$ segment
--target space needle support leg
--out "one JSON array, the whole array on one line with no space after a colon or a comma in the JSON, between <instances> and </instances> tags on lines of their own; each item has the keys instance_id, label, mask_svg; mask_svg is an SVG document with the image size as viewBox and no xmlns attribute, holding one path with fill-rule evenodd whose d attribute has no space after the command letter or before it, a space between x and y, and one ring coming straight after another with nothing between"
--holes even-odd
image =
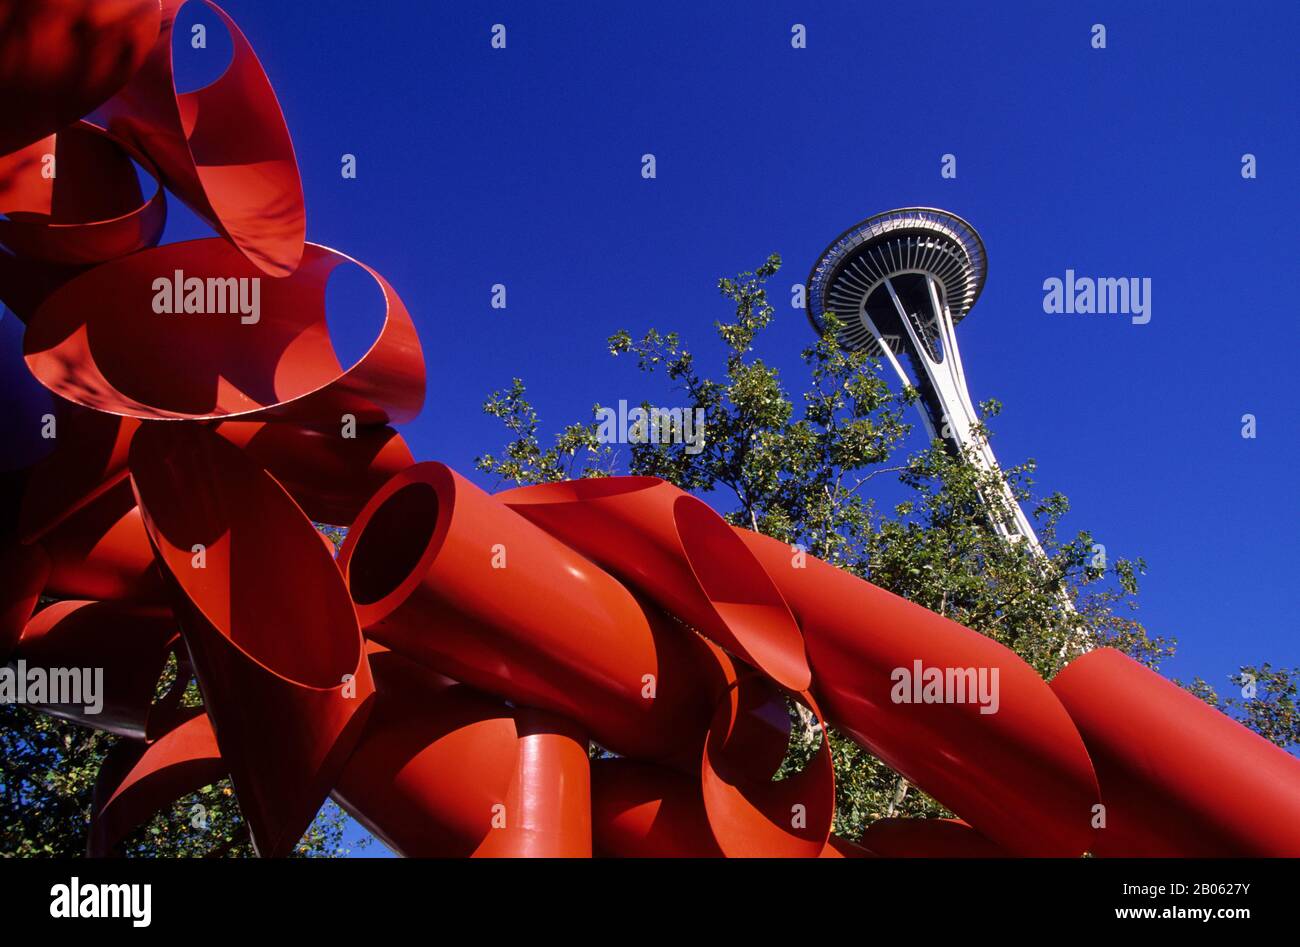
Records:
<instances>
[{"instance_id":1,"label":"space needle support leg","mask_svg":"<svg viewBox=\"0 0 1300 947\"><path fill-rule=\"evenodd\" d=\"M972 448L981 467L987 472L995 474L1001 501L1014 521L1014 531L999 517L994 517L994 527L1004 538L1025 540L1040 557L1043 553L1032 527L1007 483L985 438L977 436L975 432L978 416L971 402L960 363L950 313L941 301L933 277L927 274L925 279L942 347L942 362L935 362L929 348L921 338L895 289L891 280L886 279L885 284L898 315L932 387L945 417L950 437L960 451L968 447Z\"/></svg>"}]
</instances>

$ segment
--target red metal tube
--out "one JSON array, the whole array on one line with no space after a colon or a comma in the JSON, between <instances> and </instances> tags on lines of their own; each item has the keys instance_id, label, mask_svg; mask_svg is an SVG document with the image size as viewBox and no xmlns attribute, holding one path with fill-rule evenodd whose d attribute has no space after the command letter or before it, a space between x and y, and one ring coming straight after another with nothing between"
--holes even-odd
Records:
<instances>
[{"instance_id":1,"label":"red metal tube","mask_svg":"<svg viewBox=\"0 0 1300 947\"><path fill-rule=\"evenodd\" d=\"M367 646L376 683L376 705L367 728L339 779L332 796L378 838L399 854L417 857L518 856L585 857L591 853L589 774L586 737L559 717L530 709L517 709L417 665L372 642Z\"/></svg>"},{"instance_id":2,"label":"red metal tube","mask_svg":"<svg viewBox=\"0 0 1300 947\"><path fill-rule=\"evenodd\" d=\"M718 843L703 798L699 781L675 770L655 764L623 758L604 758L591 762L593 850L597 857L676 858L721 858L727 854ZM816 854L820 857L870 857L870 853L852 843L831 836ZM779 849L753 853L771 856L796 854L788 845ZM771 830L760 827L760 832L766 834Z\"/></svg>"},{"instance_id":3,"label":"red metal tube","mask_svg":"<svg viewBox=\"0 0 1300 947\"><path fill-rule=\"evenodd\" d=\"M723 853L712 834L697 780L669 768L649 763L622 758L593 760L591 767L593 849L597 856L656 858L689 857L722 857Z\"/></svg>"},{"instance_id":4,"label":"red metal tube","mask_svg":"<svg viewBox=\"0 0 1300 947\"><path fill-rule=\"evenodd\" d=\"M139 424L138 420L86 409L60 401L55 414L55 437L50 438L54 449L30 468L23 489L17 532L24 542L34 542L78 512L124 482L127 474L126 463L130 440ZM39 419L28 417L26 422L34 427Z\"/></svg>"},{"instance_id":5,"label":"red metal tube","mask_svg":"<svg viewBox=\"0 0 1300 947\"><path fill-rule=\"evenodd\" d=\"M0 661L7 661L35 609L48 580L50 565L48 557L40 546L27 546L11 540L0 543L0 573L6 577L0 588Z\"/></svg>"},{"instance_id":6,"label":"red metal tube","mask_svg":"<svg viewBox=\"0 0 1300 947\"><path fill-rule=\"evenodd\" d=\"M811 678L802 635L778 589L722 518L704 503L665 481L651 477L613 477L560 482L510 489L496 498L606 569L727 650L795 693L807 691Z\"/></svg>"},{"instance_id":7,"label":"red metal tube","mask_svg":"<svg viewBox=\"0 0 1300 947\"><path fill-rule=\"evenodd\" d=\"M1300 760L1115 649L1101 647L1075 660L1055 677L1050 686L1077 724L1094 762L1102 788L1105 820L1093 849L1096 855L1130 857L1300 857Z\"/></svg>"},{"instance_id":8,"label":"red metal tube","mask_svg":"<svg viewBox=\"0 0 1300 947\"><path fill-rule=\"evenodd\" d=\"M703 502L654 477L615 477L530 486L499 493L498 499L631 585L635 589L795 695L821 720L820 711L808 690L811 678L800 630L776 586L726 522ZM787 751L789 722L783 695L752 674L719 701L702 763L703 802L718 843L727 856L815 856L824 848L834 813L833 772L823 726L819 751L803 772L778 782L771 778Z\"/></svg>"},{"instance_id":9,"label":"red metal tube","mask_svg":"<svg viewBox=\"0 0 1300 947\"><path fill-rule=\"evenodd\" d=\"M769 537L737 528L738 534L772 577L801 624L814 673L815 691L831 722L955 812L992 841L1017 855L1077 856L1091 847L1093 808L1099 800L1096 777L1079 733L1047 684L1024 661L1002 645ZM913 702L914 689L898 692L906 674L921 678L929 669L984 672L986 683L996 682L996 708L970 699Z\"/></svg>"},{"instance_id":10,"label":"red metal tube","mask_svg":"<svg viewBox=\"0 0 1300 947\"><path fill-rule=\"evenodd\" d=\"M358 517L338 557L367 636L446 675L524 705L545 709L583 724L598 742L623 754L659 758L701 746L720 681L717 663L697 637L640 602L610 575L440 463L421 463L397 475L381 488Z\"/></svg>"},{"instance_id":11,"label":"red metal tube","mask_svg":"<svg viewBox=\"0 0 1300 947\"><path fill-rule=\"evenodd\" d=\"M501 813L501 822L491 828L482 844L475 851L475 857L549 857L590 858L592 853L590 802L590 768L587 737L581 728L570 721L547 712L527 707L514 710L516 764Z\"/></svg>"}]
</instances>

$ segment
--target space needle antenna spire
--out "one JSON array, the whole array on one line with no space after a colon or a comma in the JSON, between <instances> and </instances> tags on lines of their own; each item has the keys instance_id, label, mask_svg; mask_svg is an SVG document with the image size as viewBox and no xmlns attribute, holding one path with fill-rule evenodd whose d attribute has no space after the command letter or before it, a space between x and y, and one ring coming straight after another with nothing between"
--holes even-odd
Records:
<instances>
[{"instance_id":1,"label":"space needle antenna spire","mask_svg":"<svg viewBox=\"0 0 1300 947\"><path fill-rule=\"evenodd\" d=\"M1027 544L1037 555L1045 557L1039 540L998 465L986 438L978 433L978 415L971 400L954 327L970 312L983 287L988 266L982 239L970 224L954 214L933 208L909 207L876 214L842 233L820 256L809 275L807 313L819 335L825 329L825 315L833 312L839 322L838 341L848 351L865 351L888 362L903 384L915 387L920 395L918 406L931 439L942 438L954 452L972 457L977 466L994 475L1005 516L989 510L993 527L1004 539Z\"/></svg>"}]
</instances>

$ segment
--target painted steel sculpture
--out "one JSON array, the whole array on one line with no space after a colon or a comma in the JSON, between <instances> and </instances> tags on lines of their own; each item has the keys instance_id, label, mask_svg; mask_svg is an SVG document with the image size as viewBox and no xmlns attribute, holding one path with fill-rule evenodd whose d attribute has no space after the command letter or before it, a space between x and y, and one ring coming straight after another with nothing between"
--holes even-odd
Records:
<instances>
[{"instance_id":1,"label":"painted steel sculpture","mask_svg":"<svg viewBox=\"0 0 1300 947\"><path fill-rule=\"evenodd\" d=\"M306 240L303 195L291 142L272 89L248 42L226 14L205 0L233 34L235 57L220 80L182 95L172 82L172 29L182 0L0 0L0 296L11 311L0 323L5 395L0 660L104 669L104 708L94 716L62 704L42 709L120 736L99 775L88 851L106 855L138 825L182 795L229 775L259 855L286 855L330 796L398 853L422 856L879 856L1300 855L1300 762L1112 649L1089 652L1048 683L1003 645L769 538L730 526L702 501L654 478L624 477L540 485L490 495L443 464L416 461L391 424L411 420L424 402L424 359L414 325L395 290L373 269ZM789 748L789 701L851 737L959 815L959 820L880 820L856 843L830 837L836 795L827 740L795 776L773 779ZM365 355L345 367L332 346L324 308L325 281L340 266L359 265L383 292L387 318ZM166 189L210 223L217 237L161 246ZM926 699L921 687L939 681L993 680L997 703ZM155 688L169 655L198 680L204 707L182 707L178 686L158 701ZM234 305L244 281L262 279L256 315ZM337 558L312 521L350 527ZM211 303L215 291L225 316L193 320L169 316ZM916 675L917 701L897 694L897 669ZM153 196L142 194L135 165L156 182ZM591 740L613 757L589 760Z\"/></svg>"}]
</instances>

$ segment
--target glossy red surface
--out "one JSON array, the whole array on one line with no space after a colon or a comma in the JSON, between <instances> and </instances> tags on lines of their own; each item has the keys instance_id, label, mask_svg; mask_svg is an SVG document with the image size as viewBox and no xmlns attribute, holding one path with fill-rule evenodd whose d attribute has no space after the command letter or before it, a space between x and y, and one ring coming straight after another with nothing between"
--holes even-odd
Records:
<instances>
[{"instance_id":1,"label":"glossy red surface","mask_svg":"<svg viewBox=\"0 0 1300 947\"><path fill-rule=\"evenodd\" d=\"M665 481L650 477L612 477L554 483L512 489L498 495L499 500L579 551L742 660L758 668L781 685L797 693L808 689L811 677L800 631L775 585L718 514L701 501Z\"/></svg>"},{"instance_id":2,"label":"glossy red surface","mask_svg":"<svg viewBox=\"0 0 1300 947\"><path fill-rule=\"evenodd\" d=\"M1051 686L1077 724L1098 771L1105 811L1105 827L1096 833L1095 854L1118 857L1300 857L1300 760L1114 649L1102 648L1076 659L1053 679Z\"/></svg>"},{"instance_id":3,"label":"glossy red surface","mask_svg":"<svg viewBox=\"0 0 1300 947\"><path fill-rule=\"evenodd\" d=\"M97 712L86 704L41 706L45 712L87 726L135 739L154 739L171 720L190 672L187 653L181 646L177 622L168 609L123 603L64 600L42 609L27 624L14 655L30 668L85 670L102 675ZM155 688L171 655L178 658L178 687L171 690L165 699L155 704Z\"/></svg>"},{"instance_id":4,"label":"glossy red surface","mask_svg":"<svg viewBox=\"0 0 1300 947\"><path fill-rule=\"evenodd\" d=\"M158 244L166 218L165 192L158 183L148 200L142 194L132 160L126 149L103 129L81 121L12 154L0 158L0 236L0 244L20 258L73 265L99 263Z\"/></svg>"},{"instance_id":5,"label":"glossy red surface","mask_svg":"<svg viewBox=\"0 0 1300 947\"><path fill-rule=\"evenodd\" d=\"M359 428L353 437L343 437L340 427L317 429L284 423L231 421L220 424L216 430L222 437L239 446L279 482L313 521L344 526L351 525L367 501L391 477L415 463L410 451L400 434L388 426Z\"/></svg>"},{"instance_id":6,"label":"glossy red surface","mask_svg":"<svg viewBox=\"0 0 1300 947\"><path fill-rule=\"evenodd\" d=\"M727 857L815 857L825 848L834 815L835 793L831 756L819 708L813 701L810 708L822 728L818 749L800 771L774 780L789 746L790 720L784 693L765 677L744 672L718 704L705 747L701 776L704 807L716 842Z\"/></svg>"},{"instance_id":7,"label":"glossy red surface","mask_svg":"<svg viewBox=\"0 0 1300 947\"><path fill-rule=\"evenodd\" d=\"M588 857L591 853L589 768L585 733L561 718L533 709L515 708L419 666L373 643L369 648L377 689L376 708L334 791L334 798L395 852L415 857Z\"/></svg>"},{"instance_id":8,"label":"glossy red surface","mask_svg":"<svg viewBox=\"0 0 1300 947\"><path fill-rule=\"evenodd\" d=\"M511 711L503 702L416 665L373 642L367 646L376 684L376 705L362 737L333 789L333 798L396 853L420 857L469 857L492 830L495 806L504 806L515 776L517 733Z\"/></svg>"},{"instance_id":9,"label":"glossy red surface","mask_svg":"<svg viewBox=\"0 0 1300 947\"><path fill-rule=\"evenodd\" d=\"M45 590L45 594L61 598L112 600L153 603L165 602L166 593L130 483L123 480L63 521L59 526L42 536L39 542L50 562L50 571Z\"/></svg>"},{"instance_id":10,"label":"glossy red surface","mask_svg":"<svg viewBox=\"0 0 1300 947\"><path fill-rule=\"evenodd\" d=\"M662 766L623 758L593 760L591 767L593 853L606 857L724 857L710 828L698 782L687 775Z\"/></svg>"},{"instance_id":11,"label":"glossy red surface","mask_svg":"<svg viewBox=\"0 0 1300 947\"><path fill-rule=\"evenodd\" d=\"M35 542L69 518L121 484L126 476L126 462L130 441L139 424L137 420L84 409L64 402L57 407L56 436L49 441L53 449L31 467L22 493L18 533L25 542Z\"/></svg>"},{"instance_id":12,"label":"glossy red surface","mask_svg":"<svg viewBox=\"0 0 1300 947\"><path fill-rule=\"evenodd\" d=\"M593 739L623 754L659 759L701 745L721 682L716 660L695 636L643 603L606 572L440 463L421 463L394 477L373 496L352 528L338 558L367 636L430 668L523 705L549 710L586 726Z\"/></svg>"},{"instance_id":13,"label":"glossy red surface","mask_svg":"<svg viewBox=\"0 0 1300 947\"><path fill-rule=\"evenodd\" d=\"M108 753L98 775L91 810L91 822L87 851L91 857L106 857L136 829L177 799L226 777L227 769L218 749L211 722L200 707L181 712L176 724L151 744L128 740L119 741Z\"/></svg>"},{"instance_id":14,"label":"glossy red surface","mask_svg":"<svg viewBox=\"0 0 1300 947\"><path fill-rule=\"evenodd\" d=\"M808 690L811 679L801 631L776 586L726 522L704 503L656 477L615 477L545 484L506 491L496 498L610 571L664 609L770 679L747 674L718 701L701 767L705 810L722 851L729 856L813 856L824 847L834 812L834 781L824 729L818 752L803 772L776 782L772 778L787 751L789 723L782 687L803 702L820 722L821 714Z\"/></svg>"},{"instance_id":15,"label":"glossy red surface","mask_svg":"<svg viewBox=\"0 0 1300 947\"><path fill-rule=\"evenodd\" d=\"M311 822L356 744L371 708L374 688L354 612L341 577L311 523L278 484L239 449L197 425L151 424L142 426L131 443L130 476L158 562L168 578L177 615L216 735L258 851L265 855L286 855ZM309 594L285 595L286 588L310 590Z\"/></svg>"},{"instance_id":16,"label":"glossy red surface","mask_svg":"<svg viewBox=\"0 0 1300 947\"><path fill-rule=\"evenodd\" d=\"M1091 817L1100 796L1089 755L1068 713L1038 674L1006 647L819 560L794 554L788 545L746 530L736 531L778 585L802 627L814 673L814 691L832 723L1007 850L1019 855L1078 856L1092 845ZM985 670L990 691L995 668L998 676L996 713L982 713L978 702L903 703L894 701L895 671L914 669L917 661L924 668Z\"/></svg>"},{"instance_id":17,"label":"glossy red surface","mask_svg":"<svg viewBox=\"0 0 1300 947\"><path fill-rule=\"evenodd\" d=\"M306 212L294 148L273 90L250 44L231 18L216 4L203 0L229 30L234 46L233 58L223 75L209 85L187 93L177 93L172 72L172 38L175 15L186 0L162 0L161 24L150 52L131 79L102 109L110 132L144 155L160 170L165 186L205 219L261 272L277 278L293 274L303 256Z\"/></svg>"},{"instance_id":18,"label":"glossy red surface","mask_svg":"<svg viewBox=\"0 0 1300 947\"><path fill-rule=\"evenodd\" d=\"M297 272L284 279L265 279L224 240L206 239L162 246L105 263L69 281L47 298L28 324L23 346L29 370L48 388L70 401L99 411L145 419L190 419L285 420L341 428L347 414L360 426L408 421L418 413L424 397L424 358L409 315L390 285L372 270L358 263L376 282L386 301L386 319L373 345L353 366L343 368L331 344L325 310L325 286L333 270L351 258L309 243ZM221 312L156 312L154 305L160 293L174 302L177 271L186 285L198 279L204 308L210 295ZM232 284L251 313L228 312ZM208 292L209 280L221 281L221 296ZM257 312L252 312L254 287L258 296Z\"/></svg>"}]
</instances>

